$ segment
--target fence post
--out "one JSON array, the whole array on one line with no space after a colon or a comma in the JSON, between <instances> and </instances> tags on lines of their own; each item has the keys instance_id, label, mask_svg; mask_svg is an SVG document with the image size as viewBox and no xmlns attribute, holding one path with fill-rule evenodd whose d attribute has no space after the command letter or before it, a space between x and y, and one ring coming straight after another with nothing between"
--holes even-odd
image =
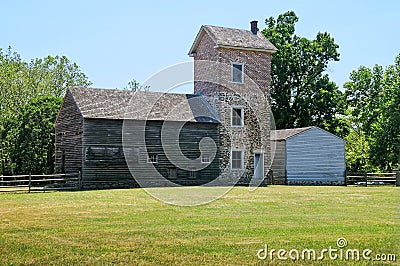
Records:
<instances>
[{"instance_id":1,"label":"fence post","mask_svg":"<svg viewBox=\"0 0 400 266\"><path fill-rule=\"evenodd\" d=\"M78 189L81 190L82 188L82 176L81 171L78 171Z\"/></svg>"},{"instance_id":2,"label":"fence post","mask_svg":"<svg viewBox=\"0 0 400 266\"><path fill-rule=\"evenodd\" d=\"M347 186L347 172L348 171L344 170L344 186Z\"/></svg>"},{"instance_id":3,"label":"fence post","mask_svg":"<svg viewBox=\"0 0 400 266\"><path fill-rule=\"evenodd\" d=\"M29 173L28 189L28 193L32 192L31 191L31 173Z\"/></svg>"},{"instance_id":4,"label":"fence post","mask_svg":"<svg viewBox=\"0 0 400 266\"><path fill-rule=\"evenodd\" d=\"M396 175L396 186L399 187L400 185L400 170L397 170L395 171Z\"/></svg>"},{"instance_id":5,"label":"fence post","mask_svg":"<svg viewBox=\"0 0 400 266\"><path fill-rule=\"evenodd\" d=\"M368 178L367 173L367 172L364 173L365 187L367 187Z\"/></svg>"}]
</instances>

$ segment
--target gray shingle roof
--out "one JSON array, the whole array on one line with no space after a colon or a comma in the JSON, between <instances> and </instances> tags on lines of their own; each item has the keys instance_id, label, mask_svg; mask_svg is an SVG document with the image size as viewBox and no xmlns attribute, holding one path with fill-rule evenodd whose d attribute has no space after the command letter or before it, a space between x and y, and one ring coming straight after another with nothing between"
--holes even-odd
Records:
<instances>
[{"instance_id":1,"label":"gray shingle roof","mask_svg":"<svg viewBox=\"0 0 400 266\"><path fill-rule=\"evenodd\" d=\"M203 25L200 29L192 46L189 52L189 55L192 55L196 50L200 40L203 35L207 33L216 44L217 47L234 48L242 49L255 50L269 52L275 52L277 49L262 33L258 31L257 34L253 34L250 30L246 30L223 27L206 25Z\"/></svg>"},{"instance_id":2,"label":"gray shingle roof","mask_svg":"<svg viewBox=\"0 0 400 266\"><path fill-rule=\"evenodd\" d=\"M310 129L313 127L309 126L311 127L295 128L289 129L275 130L271 130L270 136L271 134L271 140L277 140L275 141L284 140L290 137L305 131Z\"/></svg>"},{"instance_id":3,"label":"gray shingle roof","mask_svg":"<svg viewBox=\"0 0 400 266\"><path fill-rule=\"evenodd\" d=\"M69 89L78 107L84 118L121 119L144 120L173 121L205 122L218 123L219 118L216 112L208 103L204 97L198 95L155 92L146 92L140 91L136 92L124 90L85 88L78 88L74 87Z\"/></svg>"}]
</instances>

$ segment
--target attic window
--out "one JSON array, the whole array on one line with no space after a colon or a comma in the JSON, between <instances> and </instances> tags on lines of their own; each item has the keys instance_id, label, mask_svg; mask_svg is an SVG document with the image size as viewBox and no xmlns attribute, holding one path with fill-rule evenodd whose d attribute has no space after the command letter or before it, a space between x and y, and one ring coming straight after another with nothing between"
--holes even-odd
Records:
<instances>
[{"instance_id":1,"label":"attic window","mask_svg":"<svg viewBox=\"0 0 400 266\"><path fill-rule=\"evenodd\" d=\"M232 63L232 81L236 83L243 83L243 63Z\"/></svg>"}]
</instances>

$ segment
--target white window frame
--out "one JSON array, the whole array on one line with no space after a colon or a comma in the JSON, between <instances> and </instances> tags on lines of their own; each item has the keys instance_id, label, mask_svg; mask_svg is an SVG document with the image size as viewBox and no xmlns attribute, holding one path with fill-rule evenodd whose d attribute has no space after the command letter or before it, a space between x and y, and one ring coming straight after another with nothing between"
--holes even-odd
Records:
<instances>
[{"instance_id":1,"label":"white window frame","mask_svg":"<svg viewBox=\"0 0 400 266\"><path fill-rule=\"evenodd\" d=\"M156 153L148 153L147 158L147 163L151 163L154 164L158 163L158 154ZM151 156L155 156L155 161L151 160Z\"/></svg>"},{"instance_id":2,"label":"white window frame","mask_svg":"<svg viewBox=\"0 0 400 266\"><path fill-rule=\"evenodd\" d=\"M239 171L244 170L244 155L245 151L242 149L233 149L231 150L230 159L230 167L232 171ZM233 152L241 152L241 163L240 168L233 168Z\"/></svg>"},{"instance_id":3,"label":"white window frame","mask_svg":"<svg viewBox=\"0 0 400 266\"><path fill-rule=\"evenodd\" d=\"M239 84L243 84L244 82L244 67L245 67L244 63L238 62L231 62L231 82ZM234 81L234 65L240 65L242 66L241 77L241 81Z\"/></svg>"},{"instance_id":4,"label":"white window frame","mask_svg":"<svg viewBox=\"0 0 400 266\"><path fill-rule=\"evenodd\" d=\"M243 127L244 125L244 107L242 106L231 106L231 126L234 127ZM234 125L233 122L233 117L234 109L241 109L241 116L242 114L241 124L239 125Z\"/></svg>"},{"instance_id":5,"label":"white window frame","mask_svg":"<svg viewBox=\"0 0 400 266\"><path fill-rule=\"evenodd\" d=\"M207 153L205 154L201 154L201 163L205 163L204 164L212 162L211 161L211 155Z\"/></svg>"}]
</instances>

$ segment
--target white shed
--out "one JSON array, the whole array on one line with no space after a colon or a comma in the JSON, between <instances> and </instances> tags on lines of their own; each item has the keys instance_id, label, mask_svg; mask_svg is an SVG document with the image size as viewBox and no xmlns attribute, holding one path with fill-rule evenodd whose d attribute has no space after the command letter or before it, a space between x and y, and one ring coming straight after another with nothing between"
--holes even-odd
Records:
<instances>
[{"instance_id":1,"label":"white shed","mask_svg":"<svg viewBox=\"0 0 400 266\"><path fill-rule=\"evenodd\" d=\"M314 126L312 127L297 128L291 129L275 130L271 131L271 146L275 148L275 154L272 165L273 176L275 181L282 180L285 184L294 185L343 185L345 182L345 141L338 137L320 128Z\"/></svg>"}]
</instances>

